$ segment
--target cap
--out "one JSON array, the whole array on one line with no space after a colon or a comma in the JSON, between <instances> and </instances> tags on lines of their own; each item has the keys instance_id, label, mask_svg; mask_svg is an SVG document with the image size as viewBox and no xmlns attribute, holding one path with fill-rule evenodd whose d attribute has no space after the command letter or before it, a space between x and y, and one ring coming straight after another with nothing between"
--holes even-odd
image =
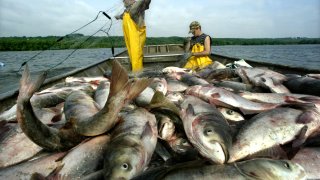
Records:
<instances>
[{"instance_id":1,"label":"cap","mask_svg":"<svg viewBox=\"0 0 320 180\"><path fill-rule=\"evenodd\" d=\"M190 23L192 24L189 25L190 30L189 33L192 33L193 32L195 28L201 27L200 23L198 21L194 21Z\"/></svg>"}]
</instances>

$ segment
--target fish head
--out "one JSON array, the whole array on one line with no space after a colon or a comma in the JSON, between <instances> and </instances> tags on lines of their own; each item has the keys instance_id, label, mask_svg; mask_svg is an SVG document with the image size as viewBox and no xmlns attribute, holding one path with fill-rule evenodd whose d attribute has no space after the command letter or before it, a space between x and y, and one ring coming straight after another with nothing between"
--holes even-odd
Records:
<instances>
[{"instance_id":1,"label":"fish head","mask_svg":"<svg viewBox=\"0 0 320 180\"><path fill-rule=\"evenodd\" d=\"M112 151L107 151L105 158L104 165L104 175L105 179L112 179L125 180L130 179L139 173L142 169L144 162L143 154L139 149L130 147L124 147L115 149L111 152Z\"/></svg>"},{"instance_id":2,"label":"fish head","mask_svg":"<svg viewBox=\"0 0 320 180\"><path fill-rule=\"evenodd\" d=\"M192 152L195 151L195 150L191 144L187 139L187 138L183 136L177 135L177 136L169 141L169 144L173 151L179 154L188 154L188 152Z\"/></svg>"},{"instance_id":3,"label":"fish head","mask_svg":"<svg viewBox=\"0 0 320 180\"><path fill-rule=\"evenodd\" d=\"M173 93L169 93L166 95L167 99L168 99L172 102L176 104L180 104L184 99L184 95L182 93L178 92L171 92Z\"/></svg>"},{"instance_id":4,"label":"fish head","mask_svg":"<svg viewBox=\"0 0 320 180\"><path fill-rule=\"evenodd\" d=\"M221 136L224 134L221 130L216 127L211 123L203 123L198 125L199 126L194 128L195 134L198 134L199 141L198 142L198 146L196 146L200 149L200 153L206 157L207 157L213 161L214 163L223 164L227 161L228 157L228 151L225 145L225 141L223 137Z\"/></svg>"},{"instance_id":5,"label":"fish head","mask_svg":"<svg viewBox=\"0 0 320 180\"><path fill-rule=\"evenodd\" d=\"M291 161L285 160L277 160L262 158L258 159L254 159L237 163L236 165L241 173L251 178L258 179L293 179L291 180L298 179L306 179L306 173L303 167L300 165Z\"/></svg>"},{"instance_id":6,"label":"fish head","mask_svg":"<svg viewBox=\"0 0 320 180\"><path fill-rule=\"evenodd\" d=\"M168 140L172 137L175 131L175 126L173 122L168 116L163 115L159 115L157 116L158 124L158 128L159 136L161 139Z\"/></svg>"},{"instance_id":7,"label":"fish head","mask_svg":"<svg viewBox=\"0 0 320 180\"><path fill-rule=\"evenodd\" d=\"M244 119L244 118L240 113L228 108L220 107L217 108L225 118L226 119L232 121L243 121Z\"/></svg>"},{"instance_id":8,"label":"fish head","mask_svg":"<svg viewBox=\"0 0 320 180\"><path fill-rule=\"evenodd\" d=\"M150 83L150 87L156 91L160 91L161 92L165 95L167 92L167 82L165 78L154 78L151 84Z\"/></svg>"}]
</instances>

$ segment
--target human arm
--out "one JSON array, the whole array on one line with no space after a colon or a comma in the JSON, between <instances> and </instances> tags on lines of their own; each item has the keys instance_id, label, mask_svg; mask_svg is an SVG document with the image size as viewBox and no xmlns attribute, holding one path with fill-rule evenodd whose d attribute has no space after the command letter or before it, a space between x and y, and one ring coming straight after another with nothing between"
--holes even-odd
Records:
<instances>
[{"instance_id":1,"label":"human arm","mask_svg":"<svg viewBox=\"0 0 320 180\"><path fill-rule=\"evenodd\" d=\"M149 5L151 2L151 0L138 0L131 6L133 7L131 7L129 12L131 16L135 16L140 14L146 10L149 9Z\"/></svg>"}]
</instances>

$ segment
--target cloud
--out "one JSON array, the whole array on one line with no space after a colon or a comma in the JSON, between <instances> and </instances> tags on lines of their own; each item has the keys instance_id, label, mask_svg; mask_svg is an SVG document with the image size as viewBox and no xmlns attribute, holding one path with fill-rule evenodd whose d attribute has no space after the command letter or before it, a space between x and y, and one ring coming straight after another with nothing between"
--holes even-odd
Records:
<instances>
[{"instance_id":1,"label":"cloud","mask_svg":"<svg viewBox=\"0 0 320 180\"><path fill-rule=\"evenodd\" d=\"M250 38L269 37L320 37L320 0L314 0L303 1L299 0L283 0L279 1L261 0L251 1L253 0L203 0L199 1L189 0L152 0L150 7L146 12L147 35L155 37L168 36L189 36L188 31L189 23L194 20L200 21L203 31L213 37L219 37L223 38L230 37ZM0 36L32 36L65 35L84 25L94 19L100 10L104 10L112 17L124 10L123 9L122 0L27 0L0 0ZM101 14L94 23L79 32L88 35L92 34L105 24L109 25L110 22ZM110 35L122 35L121 21L113 20L113 24ZM102 32L97 35L104 35Z\"/></svg>"}]
</instances>

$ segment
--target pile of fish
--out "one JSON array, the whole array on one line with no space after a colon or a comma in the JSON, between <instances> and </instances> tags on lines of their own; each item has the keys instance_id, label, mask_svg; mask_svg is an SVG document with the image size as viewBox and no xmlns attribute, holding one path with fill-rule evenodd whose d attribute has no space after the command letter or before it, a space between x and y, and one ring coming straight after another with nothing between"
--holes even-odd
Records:
<instances>
[{"instance_id":1,"label":"pile of fish","mask_svg":"<svg viewBox=\"0 0 320 180\"><path fill-rule=\"evenodd\" d=\"M145 71L130 77L122 65L114 59L111 75L90 78L68 77L64 82L42 90L41 86L46 78L46 74L39 75L35 80L31 78L27 65L21 79L17 104L0 115L0 179L215 179L309 179L320 178L320 78L318 74L300 75L285 75L265 68L243 67L232 68L226 67L218 69L212 66L193 72L183 68L169 67L156 71Z\"/></svg>"}]
</instances>

